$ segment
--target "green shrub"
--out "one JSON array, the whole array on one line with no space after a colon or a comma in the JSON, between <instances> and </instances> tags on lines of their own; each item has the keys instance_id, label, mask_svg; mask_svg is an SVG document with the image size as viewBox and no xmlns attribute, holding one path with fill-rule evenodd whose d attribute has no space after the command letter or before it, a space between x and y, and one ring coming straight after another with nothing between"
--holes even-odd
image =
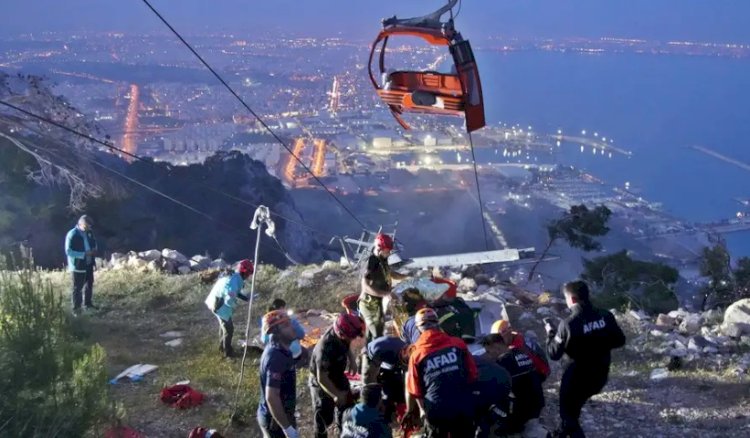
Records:
<instances>
[{"instance_id":1,"label":"green shrub","mask_svg":"<svg viewBox=\"0 0 750 438\"><path fill-rule=\"evenodd\" d=\"M0 395L0 436L24 437L71 436L79 437L94 434L96 429L106 417L109 406L104 351L100 346L86 347L74 337L71 321L65 311L61 296L55 293L50 283L42 280L39 274L30 269L16 272L0 271Z\"/></svg>"}]
</instances>

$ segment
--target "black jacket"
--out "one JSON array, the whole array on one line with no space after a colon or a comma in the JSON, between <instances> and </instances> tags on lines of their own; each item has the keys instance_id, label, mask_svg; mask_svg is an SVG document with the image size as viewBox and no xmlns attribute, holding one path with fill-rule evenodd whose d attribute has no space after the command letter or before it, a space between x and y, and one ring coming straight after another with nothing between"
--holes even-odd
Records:
<instances>
[{"instance_id":1,"label":"black jacket","mask_svg":"<svg viewBox=\"0 0 750 438\"><path fill-rule=\"evenodd\" d=\"M565 354L578 365L584 367L604 367L608 370L611 360L610 350L624 346L626 338L611 312L588 305L577 304L572 309L572 314L561 322L557 330L549 333L547 341L547 350L551 359L558 360Z\"/></svg>"}]
</instances>

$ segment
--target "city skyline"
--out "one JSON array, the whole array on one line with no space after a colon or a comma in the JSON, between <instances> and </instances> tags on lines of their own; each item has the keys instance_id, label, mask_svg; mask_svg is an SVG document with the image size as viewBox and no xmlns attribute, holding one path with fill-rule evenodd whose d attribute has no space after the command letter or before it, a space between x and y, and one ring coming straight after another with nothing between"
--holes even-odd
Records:
<instances>
[{"instance_id":1,"label":"city skyline","mask_svg":"<svg viewBox=\"0 0 750 438\"><path fill-rule=\"evenodd\" d=\"M637 0L621 4L588 0L560 3L532 0L508 2L465 1L457 20L458 26L472 38L481 38L490 34L527 38L597 37L608 36L640 38L659 40L681 40L750 43L750 29L746 25L746 17L750 15L750 3L737 1L722 2L667 0L656 2ZM405 2L386 0L379 2L344 2L340 0L323 0L303 2L284 0L254 4L238 0L210 2L192 0L176 3L156 0L152 4L185 33L246 32L284 30L317 37L341 35L350 38L369 38L378 30L381 19L392 15L405 16L421 15L437 8L442 2L424 0ZM89 0L71 0L63 3L49 0L38 0L5 6L7 21L0 32L4 37L27 33L84 31L163 32L163 27L141 1ZM287 15L290 10L296 11L295 15Z\"/></svg>"}]
</instances>

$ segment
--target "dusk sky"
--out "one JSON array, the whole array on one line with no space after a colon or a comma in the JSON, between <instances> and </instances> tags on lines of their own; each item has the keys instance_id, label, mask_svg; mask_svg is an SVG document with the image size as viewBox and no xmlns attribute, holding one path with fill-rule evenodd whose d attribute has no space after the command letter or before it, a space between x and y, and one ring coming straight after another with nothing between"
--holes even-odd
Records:
<instances>
[{"instance_id":1,"label":"dusk sky","mask_svg":"<svg viewBox=\"0 0 750 438\"><path fill-rule=\"evenodd\" d=\"M671 39L750 43L750 0L464 0L463 10L458 20L458 27L466 36L474 38L489 34L516 37L589 37L612 36L666 40ZM369 38L377 31L381 18L393 15L406 16L419 15L438 8L443 1L427 0L274 0L261 2L250 0L153 0L156 7L185 34L212 31L227 31L250 34L255 30L283 29L304 35L333 36L340 32L347 36ZM140 0L5 0L0 33L6 35L52 31L112 30L138 32L162 31L163 27Z\"/></svg>"}]
</instances>

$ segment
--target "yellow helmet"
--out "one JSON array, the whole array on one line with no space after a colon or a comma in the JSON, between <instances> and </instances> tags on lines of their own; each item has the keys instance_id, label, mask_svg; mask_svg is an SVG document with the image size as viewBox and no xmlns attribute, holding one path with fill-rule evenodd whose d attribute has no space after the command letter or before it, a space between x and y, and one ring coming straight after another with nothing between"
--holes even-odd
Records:
<instances>
[{"instance_id":1,"label":"yellow helmet","mask_svg":"<svg viewBox=\"0 0 750 438\"><path fill-rule=\"evenodd\" d=\"M493 334L504 334L511 330L511 326L509 322L506 320L502 319L497 321L491 326L491 331L489 331Z\"/></svg>"}]
</instances>

